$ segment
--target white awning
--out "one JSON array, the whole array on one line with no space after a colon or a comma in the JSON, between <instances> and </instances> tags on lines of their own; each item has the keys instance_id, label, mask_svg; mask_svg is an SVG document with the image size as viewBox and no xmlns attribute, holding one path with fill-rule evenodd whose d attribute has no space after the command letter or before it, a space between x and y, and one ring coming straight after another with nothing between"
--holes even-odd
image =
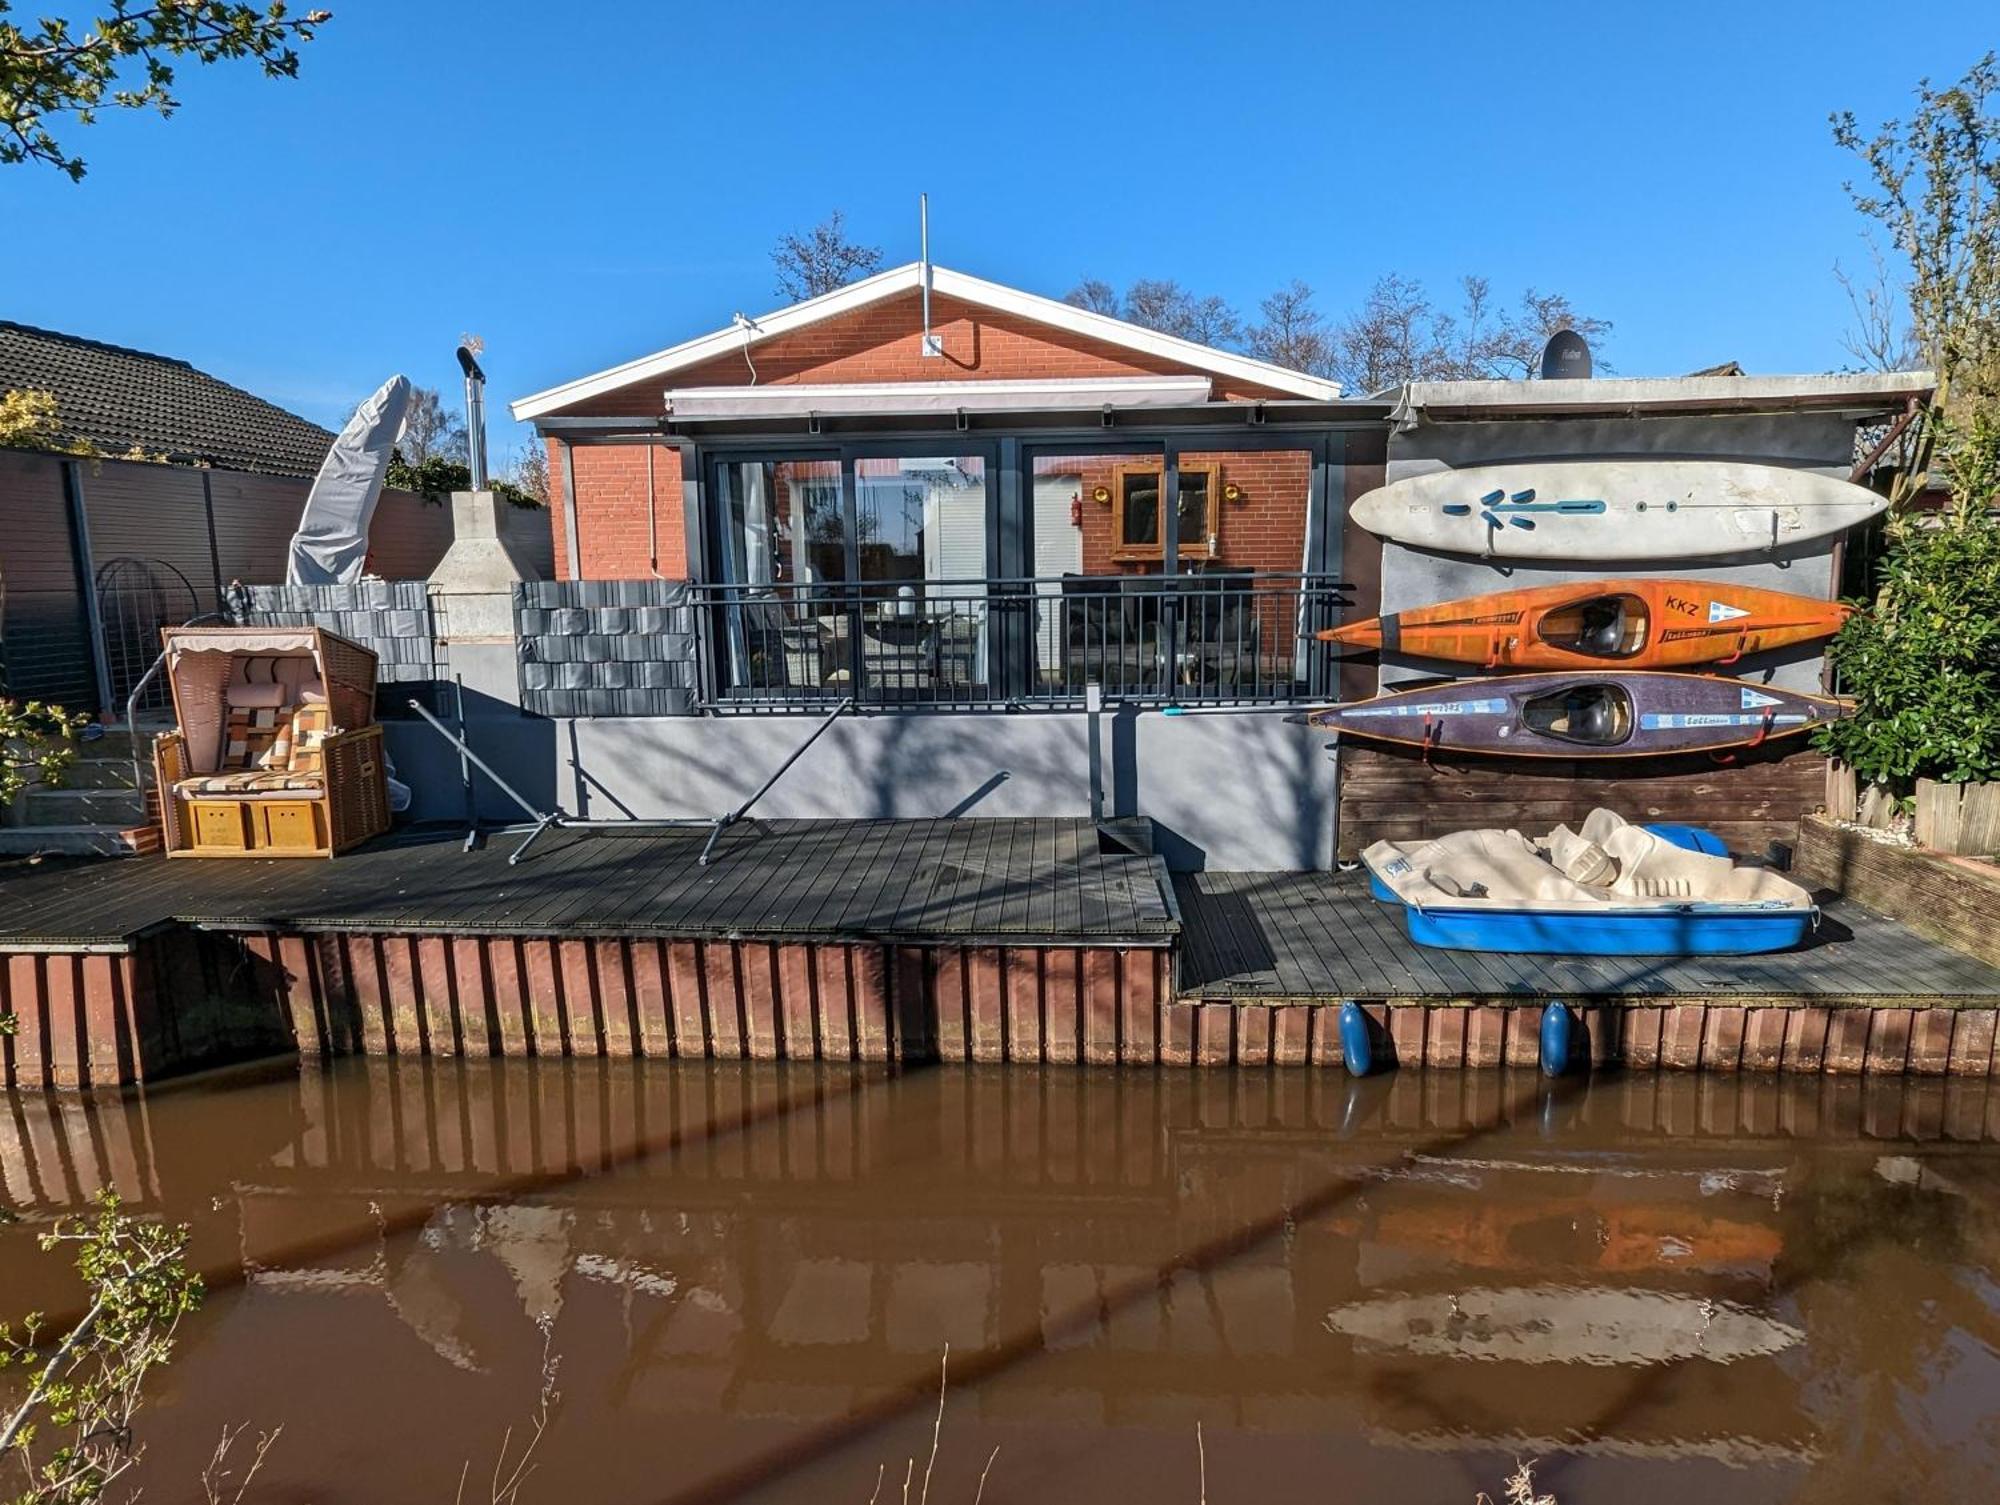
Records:
<instances>
[{"instance_id":1,"label":"white awning","mask_svg":"<svg viewBox=\"0 0 2000 1505\"><path fill-rule=\"evenodd\" d=\"M1189 405L1210 401L1213 384L1209 377L1179 375L1035 380L968 380L888 383L792 384L671 389L664 392L667 412L676 418L725 419L825 415L927 414L931 413L1125 409Z\"/></svg>"}]
</instances>

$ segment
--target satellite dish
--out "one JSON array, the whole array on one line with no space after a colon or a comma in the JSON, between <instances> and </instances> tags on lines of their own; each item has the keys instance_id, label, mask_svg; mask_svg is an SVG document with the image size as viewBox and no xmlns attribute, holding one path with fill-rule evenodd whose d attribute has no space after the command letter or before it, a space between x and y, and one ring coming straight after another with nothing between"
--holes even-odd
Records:
<instances>
[{"instance_id":1,"label":"satellite dish","mask_svg":"<svg viewBox=\"0 0 2000 1505\"><path fill-rule=\"evenodd\" d=\"M1592 376L1592 360L1587 342L1572 329L1561 329L1549 338L1542 355L1540 373L1542 379L1586 379Z\"/></svg>"}]
</instances>

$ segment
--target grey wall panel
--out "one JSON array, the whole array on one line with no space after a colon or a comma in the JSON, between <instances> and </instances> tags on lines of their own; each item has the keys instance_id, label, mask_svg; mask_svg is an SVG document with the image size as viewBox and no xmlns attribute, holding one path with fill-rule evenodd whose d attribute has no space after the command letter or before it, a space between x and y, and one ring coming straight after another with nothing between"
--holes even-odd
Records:
<instances>
[{"instance_id":1,"label":"grey wall panel","mask_svg":"<svg viewBox=\"0 0 2000 1505\"><path fill-rule=\"evenodd\" d=\"M318 627L338 634L373 650L378 657L378 686L425 682L444 677L427 587L423 580L366 580L350 585L322 586L259 585L248 588L248 609L239 617L243 625ZM378 702L386 702L392 693L385 689L378 692ZM384 705L385 712L401 709Z\"/></svg>"},{"instance_id":2,"label":"grey wall panel","mask_svg":"<svg viewBox=\"0 0 2000 1505\"><path fill-rule=\"evenodd\" d=\"M1287 871L1331 863L1336 773L1321 738L1276 716L1179 718L1106 713L1103 730L1108 813L1151 817L1161 829L1162 849L1173 866ZM1087 718L1079 712L1017 715L881 714L837 721L756 808L766 817L906 818L1025 816L1089 816ZM569 811L600 818L712 816L745 800L816 724L808 717L521 719L471 695L468 720L473 747L536 804L558 799ZM407 723L391 729L391 750L402 778L414 785L419 818L455 819L463 811L456 756L434 730ZM519 812L481 780L480 809L490 818L514 818Z\"/></svg>"},{"instance_id":3,"label":"grey wall panel","mask_svg":"<svg viewBox=\"0 0 2000 1505\"><path fill-rule=\"evenodd\" d=\"M685 581L546 581L518 583L514 596L520 670L518 703L533 714L557 717L684 716L694 711L698 689L694 607Z\"/></svg>"},{"instance_id":4,"label":"grey wall panel","mask_svg":"<svg viewBox=\"0 0 2000 1505\"><path fill-rule=\"evenodd\" d=\"M1853 462L1854 424L1850 418L1813 414L1434 424L1391 435L1387 481L1441 470L1553 457L1596 458L1639 455L1666 458L1723 458L1784 465L1845 477ZM1642 567L1620 562L1576 563L1487 562L1470 556L1438 554L1385 542L1382 548L1381 611L1386 613L1487 592L1606 577L1676 577L1733 582L1825 599L1835 595L1834 540L1827 539L1781 555ZM1816 644L1747 659L1727 671L1742 677L1809 692L1820 688L1822 659ZM1473 667L1385 654L1379 683L1385 688L1412 680L1477 672Z\"/></svg>"}]
</instances>

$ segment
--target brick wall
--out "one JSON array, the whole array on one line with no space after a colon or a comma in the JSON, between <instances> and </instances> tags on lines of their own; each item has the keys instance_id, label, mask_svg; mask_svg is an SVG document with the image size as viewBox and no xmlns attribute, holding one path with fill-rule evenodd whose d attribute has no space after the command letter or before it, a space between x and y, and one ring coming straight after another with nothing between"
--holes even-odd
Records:
<instances>
[{"instance_id":1,"label":"brick wall","mask_svg":"<svg viewBox=\"0 0 2000 1505\"><path fill-rule=\"evenodd\" d=\"M1296 573L1302 560L1312 457L1305 451L1185 452L1181 468L1216 467L1218 492L1233 484L1241 491L1237 501L1217 500L1215 565L1232 568ZM1089 456L1042 462L1038 476L1072 475L1081 500L1082 568L1088 574L1158 573L1159 560L1122 558L1114 530L1114 506L1091 499L1097 485L1111 489L1119 466L1160 468L1158 460Z\"/></svg>"},{"instance_id":2,"label":"brick wall","mask_svg":"<svg viewBox=\"0 0 2000 1505\"><path fill-rule=\"evenodd\" d=\"M934 297L932 327L942 338L944 357L923 357L921 297L913 292L751 347L747 360L738 352L673 375L672 386L734 386L755 384L1034 379L1187 374L1188 367L945 297ZM582 577L632 579L685 576L687 570L678 451L654 445L654 482L649 506L643 445L579 445L574 449ZM1304 456L1231 456L1232 476L1247 492L1244 503L1224 505L1225 558L1232 547L1261 568L1296 569L1304 537ZM666 382L654 377L564 408L565 416L658 416ZM561 452L551 440L552 524L558 578L569 574ZM1272 389L1217 377L1214 395L1232 399L1285 396ZM657 521L659 556L655 563L648 548L648 510ZM1092 555L1086 536L1086 569L1110 568ZM1286 499L1297 471L1295 505ZM1280 515L1295 506L1289 523Z\"/></svg>"},{"instance_id":3,"label":"brick wall","mask_svg":"<svg viewBox=\"0 0 2000 1505\"><path fill-rule=\"evenodd\" d=\"M578 444L571 449L576 488L579 496L578 535L582 579L687 578L680 451L665 444ZM570 576L567 530L568 500L561 444L549 440L551 505L549 510L557 578ZM651 552L653 536L657 537L658 559ZM648 479L648 454L652 460L651 483Z\"/></svg>"},{"instance_id":4,"label":"brick wall","mask_svg":"<svg viewBox=\"0 0 2000 1505\"><path fill-rule=\"evenodd\" d=\"M1027 379L1190 374L1187 365L1056 330L1048 326L943 296L933 298L932 328L942 338L943 357L921 355L922 311L920 295L914 291L750 347L748 359L736 352L675 374L670 382L649 378L564 408L565 416L625 416L659 414L663 388L742 385L757 384ZM1286 396L1272 388L1216 377L1216 396L1235 399Z\"/></svg>"}]
</instances>

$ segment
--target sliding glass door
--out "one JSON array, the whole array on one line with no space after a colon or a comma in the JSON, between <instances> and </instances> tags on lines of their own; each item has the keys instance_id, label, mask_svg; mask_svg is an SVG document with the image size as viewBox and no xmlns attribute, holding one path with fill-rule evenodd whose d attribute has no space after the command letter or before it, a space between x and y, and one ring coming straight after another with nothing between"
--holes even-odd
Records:
<instances>
[{"instance_id":1,"label":"sliding glass door","mask_svg":"<svg viewBox=\"0 0 2000 1505\"><path fill-rule=\"evenodd\" d=\"M896 447L855 445L825 456L716 458L710 472L711 571L725 645L718 691L736 698L810 700L854 695L866 703L973 703L991 696L988 671L988 545L993 507L991 456L984 452L915 454Z\"/></svg>"}]
</instances>

